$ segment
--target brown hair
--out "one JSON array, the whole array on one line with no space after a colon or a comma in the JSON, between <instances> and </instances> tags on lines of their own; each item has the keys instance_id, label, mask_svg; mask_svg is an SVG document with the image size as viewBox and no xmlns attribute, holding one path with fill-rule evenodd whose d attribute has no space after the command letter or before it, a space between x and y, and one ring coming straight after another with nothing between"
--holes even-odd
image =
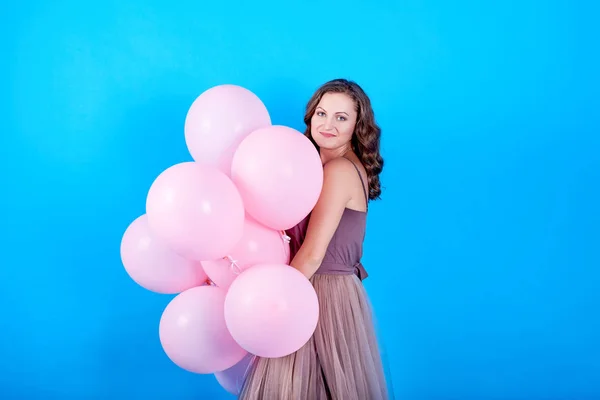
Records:
<instances>
[{"instance_id":1,"label":"brown hair","mask_svg":"<svg viewBox=\"0 0 600 400\"><path fill-rule=\"evenodd\" d=\"M379 175L382 171L384 162L380 152L380 143L381 129L376 123L373 109L369 98L360 86L354 82L344 79L336 79L327 82L317 89L307 104L304 119L306 126L305 135L310 139L317 149L319 149L311 134L311 119L323 95L329 92L338 93L343 93L349 96L353 99L357 113L357 119L354 134L351 140L351 145L353 150L361 161L367 172L369 199L374 200L380 198L381 190Z\"/></svg>"}]
</instances>

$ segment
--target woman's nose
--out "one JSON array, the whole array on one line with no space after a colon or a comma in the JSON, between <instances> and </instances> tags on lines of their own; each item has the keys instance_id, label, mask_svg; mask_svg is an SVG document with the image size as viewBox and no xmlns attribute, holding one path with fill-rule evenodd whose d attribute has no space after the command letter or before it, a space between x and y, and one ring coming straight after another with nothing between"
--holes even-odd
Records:
<instances>
[{"instance_id":1,"label":"woman's nose","mask_svg":"<svg viewBox=\"0 0 600 400\"><path fill-rule=\"evenodd\" d=\"M334 128L335 124L334 125L334 120L330 118L327 118L325 122L325 129L329 130Z\"/></svg>"}]
</instances>

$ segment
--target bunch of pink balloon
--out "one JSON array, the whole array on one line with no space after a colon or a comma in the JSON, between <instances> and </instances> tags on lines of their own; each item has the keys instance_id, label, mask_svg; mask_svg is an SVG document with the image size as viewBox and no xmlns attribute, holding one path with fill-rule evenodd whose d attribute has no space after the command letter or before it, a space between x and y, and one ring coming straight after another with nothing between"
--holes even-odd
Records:
<instances>
[{"instance_id":1,"label":"bunch of pink balloon","mask_svg":"<svg viewBox=\"0 0 600 400\"><path fill-rule=\"evenodd\" d=\"M191 105L185 121L185 141L193 160L171 166L159 174L149 189L146 200L146 213L134 220L124 233L121 244L121 257L126 271L137 284L153 292L176 295L163 311L159 326L160 341L167 356L182 369L202 374L213 374L228 391L235 392L231 382L239 382L252 357L281 357L293 353L306 343L316 328L319 307L315 291L305 276L291 266L289 240L284 232L305 218L316 204L323 182L322 166L316 149L304 135L290 127L273 125L266 107L254 93L237 85L220 85L205 91Z\"/></svg>"}]
</instances>

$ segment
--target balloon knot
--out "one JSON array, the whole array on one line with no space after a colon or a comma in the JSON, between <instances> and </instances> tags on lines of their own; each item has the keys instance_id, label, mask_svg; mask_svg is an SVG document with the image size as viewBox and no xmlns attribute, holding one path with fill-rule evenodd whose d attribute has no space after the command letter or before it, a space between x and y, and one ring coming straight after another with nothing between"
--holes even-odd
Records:
<instances>
[{"instance_id":1,"label":"balloon knot","mask_svg":"<svg viewBox=\"0 0 600 400\"><path fill-rule=\"evenodd\" d=\"M284 231L281 231L282 238L284 241L284 242L289 244L291 241L291 237L287 235Z\"/></svg>"},{"instance_id":2,"label":"balloon knot","mask_svg":"<svg viewBox=\"0 0 600 400\"><path fill-rule=\"evenodd\" d=\"M242 271L238 264L238 260L233 259L232 257L228 255L229 256L223 257L226 259L230 262L230 267L232 271L235 275L239 275Z\"/></svg>"}]
</instances>

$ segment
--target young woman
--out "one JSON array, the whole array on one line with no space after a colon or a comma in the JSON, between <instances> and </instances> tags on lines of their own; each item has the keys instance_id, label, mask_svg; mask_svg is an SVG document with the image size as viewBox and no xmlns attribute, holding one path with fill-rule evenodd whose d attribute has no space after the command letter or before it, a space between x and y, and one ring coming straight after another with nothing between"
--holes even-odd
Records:
<instances>
[{"instance_id":1,"label":"young woman","mask_svg":"<svg viewBox=\"0 0 600 400\"><path fill-rule=\"evenodd\" d=\"M304 274L314 286L320 303L320 314L316 331L307 344L295 353L281 358L254 358L239 398L246 400L373 400L388 399L388 392L368 298L362 284L367 274L361 263L368 202L378 198L381 194L379 175L384 164L380 152L380 129L376 123L369 98L357 83L342 79L326 82L316 91L308 103L304 120L306 124L306 135L318 149L324 167L324 185L319 199L310 216L286 233L291 237L292 265Z\"/></svg>"}]
</instances>

